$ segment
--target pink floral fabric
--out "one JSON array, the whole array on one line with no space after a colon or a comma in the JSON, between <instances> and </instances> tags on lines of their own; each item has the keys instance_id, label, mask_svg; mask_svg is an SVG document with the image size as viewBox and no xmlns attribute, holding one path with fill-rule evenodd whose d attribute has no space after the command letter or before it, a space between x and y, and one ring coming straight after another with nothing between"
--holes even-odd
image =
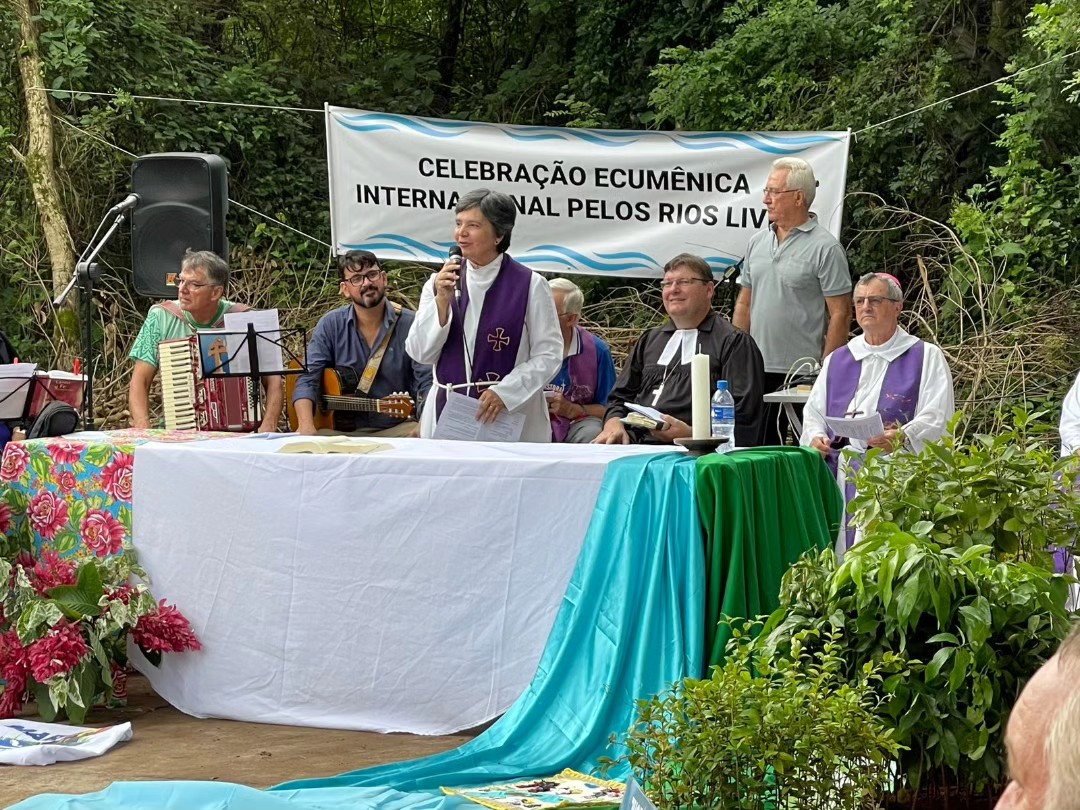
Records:
<instances>
[{"instance_id":1,"label":"pink floral fabric","mask_svg":"<svg viewBox=\"0 0 1080 810\"><path fill-rule=\"evenodd\" d=\"M34 548L37 558L49 550L66 559L114 556L131 544L134 448L148 441L187 442L236 437L233 433L127 429L109 432L106 440L83 441L66 436L7 443L0 461L0 535L13 536Z\"/></svg>"}]
</instances>

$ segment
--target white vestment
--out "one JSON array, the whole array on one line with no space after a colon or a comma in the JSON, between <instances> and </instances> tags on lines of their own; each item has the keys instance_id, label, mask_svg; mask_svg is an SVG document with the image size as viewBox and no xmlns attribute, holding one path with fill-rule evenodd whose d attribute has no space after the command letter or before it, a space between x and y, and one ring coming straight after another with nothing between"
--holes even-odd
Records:
<instances>
[{"instance_id":1,"label":"white vestment","mask_svg":"<svg viewBox=\"0 0 1080 810\"><path fill-rule=\"evenodd\" d=\"M955 411L952 375L945 356L937 346L925 343L919 397L913 419L900 427L907 446L918 453L926 442L945 436L948 421ZM861 361L860 376L853 399L846 407L845 412L857 412L862 416L877 413L877 403L889 364L919 340L898 327L895 334L883 345L870 346L862 335L852 339L847 345L856 361ZM826 382L832 354L825 358L822 369L814 385L804 410L800 445L808 446L814 437L828 438L824 418L826 411ZM836 475L841 492L845 492L846 474L842 454ZM864 441L854 440L848 445L852 451L863 452L868 447ZM840 557L843 552L843 528L836 549Z\"/></svg>"},{"instance_id":2,"label":"white vestment","mask_svg":"<svg viewBox=\"0 0 1080 810\"><path fill-rule=\"evenodd\" d=\"M1063 456L1075 453L1080 449L1080 374L1065 397L1063 404L1059 427L1061 442L1061 452Z\"/></svg>"},{"instance_id":3,"label":"white vestment","mask_svg":"<svg viewBox=\"0 0 1080 810\"><path fill-rule=\"evenodd\" d=\"M522 441L551 442L551 428L543 388L561 368L563 357L563 341L555 305L548 282L537 273L532 273L525 322L514 369L501 380L488 388L499 396L509 411L526 415L522 437ZM439 380L436 366L449 333L453 310L449 314L446 324L440 326L435 296L434 275L424 284L415 320L406 339L406 351L415 361L433 366L433 385L425 402L421 420L421 437L431 437L434 431ZM481 267L468 265L465 280L468 286L469 305L464 316L463 329L468 347L473 347L486 293L496 279L503 257L501 253L492 263ZM465 351L466 375L471 378L471 351Z\"/></svg>"}]
</instances>

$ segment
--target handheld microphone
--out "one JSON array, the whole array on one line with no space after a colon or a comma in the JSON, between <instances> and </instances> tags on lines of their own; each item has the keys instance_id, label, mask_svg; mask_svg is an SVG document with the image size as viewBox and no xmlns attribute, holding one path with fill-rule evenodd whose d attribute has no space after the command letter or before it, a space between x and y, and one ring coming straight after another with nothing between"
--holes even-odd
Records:
<instances>
[{"instance_id":1,"label":"handheld microphone","mask_svg":"<svg viewBox=\"0 0 1080 810\"><path fill-rule=\"evenodd\" d=\"M457 259L458 267L458 278L455 287L455 301L460 301L461 291L461 271L462 251L459 245L453 245L448 251L448 259Z\"/></svg>"},{"instance_id":2,"label":"handheld microphone","mask_svg":"<svg viewBox=\"0 0 1080 810\"><path fill-rule=\"evenodd\" d=\"M130 193L125 199L111 208L106 216L112 216L136 207L140 201L140 196L134 193Z\"/></svg>"}]
</instances>

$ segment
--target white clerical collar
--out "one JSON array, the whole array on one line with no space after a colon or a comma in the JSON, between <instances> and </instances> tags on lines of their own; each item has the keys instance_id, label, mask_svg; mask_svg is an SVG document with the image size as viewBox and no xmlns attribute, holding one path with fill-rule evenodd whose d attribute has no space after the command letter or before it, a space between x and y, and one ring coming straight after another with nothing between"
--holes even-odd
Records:
<instances>
[{"instance_id":1,"label":"white clerical collar","mask_svg":"<svg viewBox=\"0 0 1080 810\"><path fill-rule=\"evenodd\" d=\"M860 361L871 355L880 356L888 362L892 362L907 351L911 346L918 342L918 338L914 337L898 326L892 337L882 345L871 345L866 342L864 334L854 338L848 345L854 359Z\"/></svg>"},{"instance_id":2,"label":"white clerical collar","mask_svg":"<svg viewBox=\"0 0 1080 810\"><path fill-rule=\"evenodd\" d=\"M575 328L572 333L570 344L567 350L564 354L564 358L575 356L581 352L581 344L580 335L577 329Z\"/></svg>"},{"instance_id":3,"label":"white clerical collar","mask_svg":"<svg viewBox=\"0 0 1080 810\"><path fill-rule=\"evenodd\" d=\"M479 280L486 280L494 276L501 267L504 254L500 253L490 262L482 266L478 266L469 261L467 267L468 271L473 274Z\"/></svg>"},{"instance_id":4,"label":"white clerical collar","mask_svg":"<svg viewBox=\"0 0 1080 810\"><path fill-rule=\"evenodd\" d=\"M681 348L681 364L689 364L698 348L698 329L678 329L673 333L658 360L659 365L668 365Z\"/></svg>"}]
</instances>

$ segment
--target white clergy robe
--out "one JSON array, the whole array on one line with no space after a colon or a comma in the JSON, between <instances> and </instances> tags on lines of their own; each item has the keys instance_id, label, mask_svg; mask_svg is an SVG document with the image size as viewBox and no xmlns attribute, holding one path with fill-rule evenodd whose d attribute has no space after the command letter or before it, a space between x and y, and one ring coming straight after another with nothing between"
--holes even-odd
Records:
<instances>
[{"instance_id":1,"label":"white clergy robe","mask_svg":"<svg viewBox=\"0 0 1080 810\"><path fill-rule=\"evenodd\" d=\"M525 423L521 437L522 441L551 442L551 428L543 388L561 368L563 357L563 342L556 309L549 285L542 276L532 273L525 323L514 369L500 381L488 387L501 398L508 411L525 414ZM416 362L432 365L433 383L425 402L421 419L421 437L431 437L435 429L437 392L440 383L436 367L443 346L447 339L453 313L451 309L445 325L440 325L432 275L424 285L415 319L406 341L406 351ZM468 285L469 305L465 314L463 328L469 349L475 346L476 334L486 294L496 279L503 257L500 253L493 262L481 267L468 265L465 280ZM466 350L466 373L471 378L471 353Z\"/></svg>"},{"instance_id":2,"label":"white clergy robe","mask_svg":"<svg viewBox=\"0 0 1080 810\"><path fill-rule=\"evenodd\" d=\"M1066 396L1063 403L1059 427L1061 443L1061 452L1063 456L1075 453L1080 449L1080 376L1079 374Z\"/></svg>"},{"instance_id":3,"label":"white clergy robe","mask_svg":"<svg viewBox=\"0 0 1080 810\"><path fill-rule=\"evenodd\" d=\"M945 435L948 422L955 412L952 375L945 356L937 346L925 343L919 397L913 419L901 427L907 446L917 452L929 441L938 439ZM890 363L905 353L918 339L898 327L894 335L882 345L872 346L860 335L849 342L848 347L855 359L861 362L859 381L853 398L844 412L858 412L860 416L876 414L879 395ZM809 446L812 438L829 436L824 419L826 411L826 381L832 355L825 359L804 410L800 445ZM837 474L838 485L844 493L847 478L842 453ZM853 439L847 447L861 453L867 449L866 442ZM838 555L843 556L843 528L837 546Z\"/></svg>"}]
</instances>

